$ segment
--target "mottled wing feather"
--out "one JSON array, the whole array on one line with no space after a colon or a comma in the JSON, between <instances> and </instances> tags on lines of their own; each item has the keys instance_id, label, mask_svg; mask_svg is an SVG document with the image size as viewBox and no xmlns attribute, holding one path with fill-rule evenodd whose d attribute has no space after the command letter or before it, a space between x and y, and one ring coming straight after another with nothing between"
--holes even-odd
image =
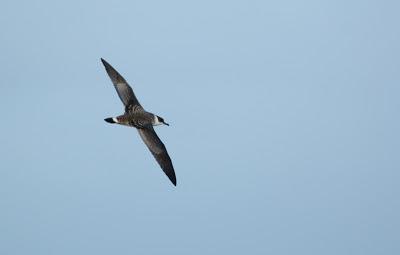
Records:
<instances>
[{"instance_id":1,"label":"mottled wing feather","mask_svg":"<svg viewBox=\"0 0 400 255\"><path fill-rule=\"evenodd\" d=\"M110 78L113 83L116 90L121 100L125 106L136 105L140 105L132 89L123 77L123 76L118 73L108 62L103 59L101 59L102 62Z\"/></svg>"},{"instance_id":2,"label":"mottled wing feather","mask_svg":"<svg viewBox=\"0 0 400 255\"><path fill-rule=\"evenodd\" d=\"M142 139L149 149L160 166L164 172L168 177L172 183L176 186L176 178L173 166L170 158L166 149L164 145L157 135L152 126L148 126L147 128L137 129Z\"/></svg>"}]
</instances>

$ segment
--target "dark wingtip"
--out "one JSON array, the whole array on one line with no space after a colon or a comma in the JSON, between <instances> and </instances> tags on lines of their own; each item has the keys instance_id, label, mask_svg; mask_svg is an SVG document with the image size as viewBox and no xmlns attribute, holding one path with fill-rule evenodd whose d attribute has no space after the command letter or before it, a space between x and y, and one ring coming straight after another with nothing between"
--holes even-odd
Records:
<instances>
[{"instance_id":1,"label":"dark wingtip","mask_svg":"<svg viewBox=\"0 0 400 255\"><path fill-rule=\"evenodd\" d=\"M167 175L170 180L175 187L177 184L175 173L173 172L171 175Z\"/></svg>"},{"instance_id":2,"label":"dark wingtip","mask_svg":"<svg viewBox=\"0 0 400 255\"><path fill-rule=\"evenodd\" d=\"M171 181L175 187L177 185L176 180L171 180Z\"/></svg>"},{"instance_id":3,"label":"dark wingtip","mask_svg":"<svg viewBox=\"0 0 400 255\"><path fill-rule=\"evenodd\" d=\"M112 123L117 123L112 119L114 118L107 118L103 120L107 121L105 122Z\"/></svg>"},{"instance_id":4,"label":"dark wingtip","mask_svg":"<svg viewBox=\"0 0 400 255\"><path fill-rule=\"evenodd\" d=\"M102 58L101 57L101 61L106 68L109 68L110 66L110 65L107 61Z\"/></svg>"}]
</instances>

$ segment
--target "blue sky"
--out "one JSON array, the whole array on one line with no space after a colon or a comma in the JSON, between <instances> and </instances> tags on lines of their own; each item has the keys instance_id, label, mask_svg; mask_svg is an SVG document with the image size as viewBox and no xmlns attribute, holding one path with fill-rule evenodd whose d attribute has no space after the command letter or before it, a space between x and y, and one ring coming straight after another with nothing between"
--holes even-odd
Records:
<instances>
[{"instance_id":1,"label":"blue sky","mask_svg":"<svg viewBox=\"0 0 400 255\"><path fill-rule=\"evenodd\" d=\"M1 97L0 108L2 119L0 138L0 254L264 254L399 254L400 174L399 68L400 60L399 3L395 1L158 1L7 1L2 1L0 12ZM104 58L129 80L144 108L163 117L171 126L156 128L174 163L178 186L173 188L158 166L134 129L106 124L103 118L123 113L123 107L99 60Z\"/></svg>"}]
</instances>

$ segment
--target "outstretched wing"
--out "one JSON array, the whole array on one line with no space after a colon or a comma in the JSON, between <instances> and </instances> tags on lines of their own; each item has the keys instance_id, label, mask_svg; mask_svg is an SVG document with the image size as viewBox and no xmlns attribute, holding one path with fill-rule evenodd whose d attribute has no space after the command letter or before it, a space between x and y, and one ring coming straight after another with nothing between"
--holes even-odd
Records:
<instances>
[{"instance_id":1,"label":"outstretched wing","mask_svg":"<svg viewBox=\"0 0 400 255\"><path fill-rule=\"evenodd\" d=\"M116 90L121 100L125 106L136 105L140 105L132 89L123 77L123 76L118 73L108 62L101 58L101 60L110 78L113 83Z\"/></svg>"},{"instance_id":2,"label":"outstretched wing","mask_svg":"<svg viewBox=\"0 0 400 255\"><path fill-rule=\"evenodd\" d=\"M168 177L172 183L176 186L176 177L172 163L165 146L164 145L157 135L152 126L145 127L147 128L137 129L142 139L149 149L160 166L164 172Z\"/></svg>"}]
</instances>

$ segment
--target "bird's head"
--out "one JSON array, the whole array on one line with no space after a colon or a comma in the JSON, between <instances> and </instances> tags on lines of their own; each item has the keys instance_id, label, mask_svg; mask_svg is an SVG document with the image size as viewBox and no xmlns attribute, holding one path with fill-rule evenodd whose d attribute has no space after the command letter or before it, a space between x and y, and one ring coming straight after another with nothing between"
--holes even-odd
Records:
<instances>
[{"instance_id":1,"label":"bird's head","mask_svg":"<svg viewBox=\"0 0 400 255\"><path fill-rule=\"evenodd\" d=\"M155 125L159 125L163 124L169 126L169 124L165 122L163 118L159 116L155 115L154 124Z\"/></svg>"}]
</instances>

